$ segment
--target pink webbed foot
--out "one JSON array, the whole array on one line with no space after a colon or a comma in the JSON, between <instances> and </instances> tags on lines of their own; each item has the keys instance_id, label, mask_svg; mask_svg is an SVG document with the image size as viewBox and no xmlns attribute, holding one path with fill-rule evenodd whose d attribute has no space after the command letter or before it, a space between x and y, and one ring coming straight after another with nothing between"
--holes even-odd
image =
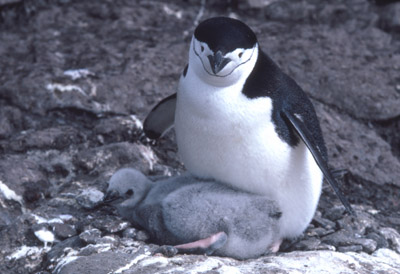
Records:
<instances>
[{"instance_id":1,"label":"pink webbed foot","mask_svg":"<svg viewBox=\"0 0 400 274\"><path fill-rule=\"evenodd\" d=\"M177 248L180 253L190 253L205 254L209 255L213 254L216 250L224 246L227 240L227 234L224 232L219 232L215 234L214 234L207 238L192 242L184 244L177 245L173 247Z\"/></svg>"},{"instance_id":2,"label":"pink webbed foot","mask_svg":"<svg viewBox=\"0 0 400 274\"><path fill-rule=\"evenodd\" d=\"M279 251L280 246L282 242L282 239L278 239L280 240L275 240L277 241L273 242L269 249L271 251L269 252L275 253Z\"/></svg>"}]
</instances>

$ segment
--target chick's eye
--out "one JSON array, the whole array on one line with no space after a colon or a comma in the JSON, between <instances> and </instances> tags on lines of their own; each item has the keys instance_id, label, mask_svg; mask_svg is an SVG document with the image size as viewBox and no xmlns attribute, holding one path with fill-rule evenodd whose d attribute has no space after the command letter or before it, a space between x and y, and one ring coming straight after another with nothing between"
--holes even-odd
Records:
<instances>
[{"instance_id":1,"label":"chick's eye","mask_svg":"<svg viewBox=\"0 0 400 274\"><path fill-rule=\"evenodd\" d=\"M238 55L239 59L240 58L243 56L243 52L240 52Z\"/></svg>"},{"instance_id":2,"label":"chick's eye","mask_svg":"<svg viewBox=\"0 0 400 274\"><path fill-rule=\"evenodd\" d=\"M125 195L129 197L132 196L134 192L132 191L134 190L130 189L128 190L127 190L125 194L127 194Z\"/></svg>"},{"instance_id":3,"label":"chick's eye","mask_svg":"<svg viewBox=\"0 0 400 274\"><path fill-rule=\"evenodd\" d=\"M200 46L202 47L200 48L202 53L204 50L204 46Z\"/></svg>"}]
</instances>

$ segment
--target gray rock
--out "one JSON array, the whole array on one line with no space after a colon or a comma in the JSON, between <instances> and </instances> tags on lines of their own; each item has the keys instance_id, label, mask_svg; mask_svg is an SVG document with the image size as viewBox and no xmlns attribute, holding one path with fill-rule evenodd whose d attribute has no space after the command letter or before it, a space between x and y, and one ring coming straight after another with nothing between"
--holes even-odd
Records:
<instances>
[{"instance_id":1,"label":"gray rock","mask_svg":"<svg viewBox=\"0 0 400 274\"><path fill-rule=\"evenodd\" d=\"M0 111L0 139L6 138L16 133L17 131L22 130L23 126L23 116L20 110L16 108L9 106L1 106Z\"/></svg>"},{"instance_id":2,"label":"gray rock","mask_svg":"<svg viewBox=\"0 0 400 274\"><path fill-rule=\"evenodd\" d=\"M138 138L141 132L142 127L142 123L137 117L132 115L127 117L114 117L105 119L101 119L98 124L94 127L94 131L97 136L103 140L101 143L119 142L132 140Z\"/></svg>"},{"instance_id":3,"label":"gray rock","mask_svg":"<svg viewBox=\"0 0 400 274\"><path fill-rule=\"evenodd\" d=\"M271 1L272 3L268 5L264 8L264 14L266 19L274 21L299 22L307 22L312 18L312 14L315 13L315 6L311 5L304 1L289 2L287 1Z\"/></svg>"},{"instance_id":4,"label":"gray rock","mask_svg":"<svg viewBox=\"0 0 400 274\"><path fill-rule=\"evenodd\" d=\"M327 230L330 230L336 227L336 224L328 219L321 217L319 212L317 212L314 217L312 221L312 223L317 225L318 226L322 227Z\"/></svg>"},{"instance_id":5,"label":"gray rock","mask_svg":"<svg viewBox=\"0 0 400 274\"><path fill-rule=\"evenodd\" d=\"M109 235L100 238L96 240L96 244L100 245L103 244L107 244L114 247L118 246L118 245L120 241L119 237L115 235Z\"/></svg>"},{"instance_id":6,"label":"gray rock","mask_svg":"<svg viewBox=\"0 0 400 274\"><path fill-rule=\"evenodd\" d=\"M52 223L53 230L57 238L63 240L67 238L69 238L76 235L77 233L76 229L71 226L67 224L61 223L54 223L53 225Z\"/></svg>"},{"instance_id":7,"label":"gray rock","mask_svg":"<svg viewBox=\"0 0 400 274\"><path fill-rule=\"evenodd\" d=\"M337 249L337 251L342 252L359 252L363 250L363 246L359 245L350 245L348 246L339 246Z\"/></svg>"},{"instance_id":8,"label":"gray rock","mask_svg":"<svg viewBox=\"0 0 400 274\"><path fill-rule=\"evenodd\" d=\"M133 228L130 227L130 228L125 229L123 232L123 237L128 238L135 239L138 232L137 229Z\"/></svg>"},{"instance_id":9,"label":"gray rock","mask_svg":"<svg viewBox=\"0 0 400 274\"><path fill-rule=\"evenodd\" d=\"M94 188L87 188L89 189L84 189L76 198L77 203L81 206L86 209L92 209L96 207L102 203L104 197L104 193Z\"/></svg>"},{"instance_id":10,"label":"gray rock","mask_svg":"<svg viewBox=\"0 0 400 274\"><path fill-rule=\"evenodd\" d=\"M328 208L324 214L324 216L323 217L333 221L335 221L342 218L345 214L345 210L344 206L340 205L341 206L333 206L332 208Z\"/></svg>"},{"instance_id":11,"label":"gray rock","mask_svg":"<svg viewBox=\"0 0 400 274\"><path fill-rule=\"evenodd\" d=\"M377 242L375 240L367 238L361 238L363 239L359 239L358 241L363 248L364 251L368 253L370 253L374 252L377 248Z\"/></svg>"},{"instance_id":12,"label":"gray rock","mask_svg":"<svg viewBox=\"0 0 400 274\"><path fill-rule=\"evenodd\" d=\"M368 230L375 230L379 227L379 223L377 222L375 218L373 218L371 214L364 212L360 211L357 215L356 217L349 216L345 216L337 221L338 227L341 229L348 231L352 231L360 235L364 235Z\"/></svg>"},{"instance_id":13,"label":"gray rock","mask_svg":"<svg viewBox=\"0 0 400 274\"><path fill-rule=\"evenodd\" d=\"M333 229L326 229L321 227L317 227L317 228L308 229L306 232L307 235L313 237L313 236L317 236L321 237L326 235L331 234L336 231Z\"/></svg>"},{"instance_id":14,"label":"gray rock","mask_svg":"<svg viewBox=\"0 0 400 274\"><path fill-rule=\"evenodd\" d=\"M278 0L247 0L248 5L252 8L262 8L269 5L273 2L275 2Z\"/></svg>"},{"instance_id":15,"label":"gray rock","mask_svg":"<svg viewBox=\"0 0 400 274\"><path fill-rule=\"evenodd\" d=\"M379 228L379 232L389 243L389 244L393 246L394 250L396 250L399 254L400 252L400 236L399 232L392 228L388 227L384 227L380 229Z\"/></svg>"},{"instance_id":16,"label":"gray rock","mask_svg":"<svg viewBox=\"0 0 400 274\"><path fill-rule=\"evenodd\" d=\"M315 99L329 105L334 106L341 111L359 119L365 119L373 121L386 120L397 117L400 113L398 106L400 101L400 96L396 90L398 69L400 65L400 56L391 46L391 36L378 28L370 27L356 31L349 30L351 26L371 24L363 21L350 22L357 14L347 16L348 20L338 21L339 25L348 23L347 28L321 26L317 27L304 24L287 24L288 28L276 33L269 33L259 36L260 42L284 70L298 82L303 88L308 93ZM368 66L369 71L374 72L368 75L358 68ZM287 5L292 13L299 12L293 7L287 3L282 5ZM313 41L313 49L311 54L310 43L305 41ZM280 55L275 53L284 50L285 54ZM290 12L288 13L286 17L291 18ZM335 20L334 12L331 19ZM369 18L373 18L373 14L370 14Z\"/></svg>"},{"instance_id":17,"label":"gray rock","mask_svg":"<svg viewBox=\"0 0 400 274\"><path fill-rule=\"evenodd\" d=\"M372 232L370 233L369 233L365 236L366 238L374 240L377 244L377 248L388 248L389 246L388 241L383 236L378 234L379 233Z\"/></svg>"},{"instance_id":18,"label":"gray rock","mask_svg":"<svg viewBox=\"0 0 400 274\"><path fill-rule=\"evenodd\" d=\"M88 244L95 244L101 237L101 231L95 228L92 229L88 230L87 230L83 232L79 235L79 238L83 241Z\"/></svg>"},{"instance_id":19,"label":"gray rock","mask_svg":"<svg viewBox=\"0 0 400 274\"><path fill-rule=\"evenodd\" d=\"M89 256L82 256L77 258L71 262L67 262L66 264L59 264L57 268L55 269L55 273L63 274L80 273L83 271L86 273L94 273L103 274L111 273L129 264L129 262L134 261L135 257L134 255L129 254L108 252L96 254Z\"/></svg>"},{"instance_id":20,"label":"gray rock","mask_svg":"<svg viewBox=\"0 0 400 274\"><path fill-rule=\"evenodd\" d=\"M150 237L146 231L140 230L138 230L134 238L135 240L144 242L150 239Z\"/></svg>"},{"instance_id":21,"label":"gray rock","mask_svg":"<svg viewBox=\"0 0 400 274\"><path fill-rule=\"evenodd\" d=\"M337 168L344 168L348 169L350 173L367 181L382 184L388 183L399 185L400 183L396 178L400 178L400 162L399 158L394 156L390 145L385 141L372 129L346 115L337 112L319 103L314 101L314 105L319 116L322 130L327 144L330 158L330 163ZM344 124L349 125L344 128Z\"/></svg>"},{"instance_id":22,"label":"gray rock","mask_svg":"<svg viewBox=\"0 0 400 274\"><path fill-rule=\"evenodd\" d=\"M381 27L386 30L391 31L400 31L400 4L398 3L391 3L393 4L386 5L380 12L380 27Z\"/></svg>"},{"instance_id":23,"label":"gray rock","mask_svg":"<svg viewBox=\"0 0 400 274\"><path fill-rule=\"evenodd\" d=\"M347 251L359 251L363 250L366 252L371 253L376 250L377 244L375 240L360 237L359 235L353 235L347 231L343 230L338 231L333 233L329 235L323 237L322 240L325 243L338 247L338 251L346 252ZM358 246L362 246L360 250Z\"/></svg>"},{"instance_id":24,"label":"gray rock","mask_svg":"<svg viewBox=\"0 0 400 274\"><path fill-rule=\"evenodd\" d=\"M134 144L126 142L116 143L109 145L102 146L92 149L86 150L77 154L74 160L74 163L77 167L93 174L101 174L107 165L109 170L112 166L116 168L125 165L133 165L139 168L143 172L147 173L152 170L157 160L157 158L153 151L147 147L140 144Z\"/></svg>"},{"instance_id":25,"label":"gray rock","mask_svg":"<svg viewBox=\"0 0 400 274\"><path fill-rule=\"evenodd\" d=\"M27 131L18 136L10 142L10 148L15 151L20 152L25 151L28 149L62 149L67 147L72 144L76 144L82 142L79 132L73 127L69 126L59 126L61 127L49 128L45 129L36 131Z\"/></svg>"},{"instance_id":26,"label":"gray rock","mask_svg":"<svg viewBox=\"0 0 400 274\"><path fill-rule=\"evenodd\" d=\"M104 218L98 219L93 220L91 223L93 226L102 231L109 233L117 233L122 231L130 226L129 222L118 219L113 216L111 216L105 215Z\"/></svg>"},{"instance_id":27,"label":"gray rock","mask_svg":"<svg viewBox=\"0 0 400 274\"><path fill-rule=\"evenodd\" d=\"M63 241L56 243L46 255L46 259L44 261L44 265L47 267L51 266L51 265L59 259L64 254L64 250L67 248L74 249L78 249L83 247L84 243L78 236L74 236Z\"/></svg>"},{"instance_id":28,"label":"gray rock","mask_svg":"<svg viewBox=\"0 0 400 274\"><path fill-rule=\"evenodd\" d=\"M316 238L308 238L310 239L302 240L294 244L290 249L293 250L317 250L318 246L321 244L321 240L320 240Z\"/></svg>"},{"instance_id":29,"label":"gray rock","mask_svg":"<svg viewBox=\"0 0 400 274\"><path fill-rule=\"evenodd\" d=\"M0 6L7 5L5 4L10 4L14 3L23 2L23 0L0 0Z\"/></svg>"},{"instance_id":30,"label":"gray rock","mask_svg":"<svg viewBox=\"0 0 400 274\"><path fill-rule=\"evenodd\" d=\"M76 273L80 271L83 266L87 273L108 273L112 272L116 273L124 271L124 273L154 273L155 269L157 273L260 273L330 273L330 269L336 273L399 273L400 265L400 255L388 249L379 249L371 255L364 253L359 253L350 252L342 253L330 251L316 251L294 252L272 256L241 262L228 258L212 257L208 257L196 255L181 255L170 258L157 255L153 256L150 252L141 249L132 254L106 252L85 257L80 257L57 268L55 273ZM100 263L103 268L98 267Z\"/></svg>"}]
</instances>

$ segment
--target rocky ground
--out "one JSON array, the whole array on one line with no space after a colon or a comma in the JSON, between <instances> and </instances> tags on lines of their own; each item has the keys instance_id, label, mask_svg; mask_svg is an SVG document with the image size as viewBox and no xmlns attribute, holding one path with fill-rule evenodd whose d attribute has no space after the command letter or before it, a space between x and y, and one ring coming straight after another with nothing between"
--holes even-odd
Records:
<instances>
[{"instance_id":1,"label":"rocky ground","mask_svg":"<svg viewBox=\"0 0 400 274\"><path fill-rule=\"evenodd\" d=\"M341 272L346 273L400 273L400 20L400 3L395 1L344 0L340 1L217 1L152 1L0 0L0 273L165 273L293 273ZM325 185L317 213L303 237L284 243L282 251L276 254L242 262L227 258L181 255L169 258L153 252L158 247L150 243L145 232L138 230L117 215L114 208L99 206L109 178L118 168L133 166L151 176L171 175L182 171L172 133L154 145L142 136L141 121L158 100L175 91L179 76L185 64L190 35L198 21L215 15L231 15L243 20L256 31L263 49L290 75L302 86L312 99L317 111L329 150L331 167L348 169L341 182L341 187L358 214L357 218L348 216L328 185Z\"/></svg>"}]
</instances>

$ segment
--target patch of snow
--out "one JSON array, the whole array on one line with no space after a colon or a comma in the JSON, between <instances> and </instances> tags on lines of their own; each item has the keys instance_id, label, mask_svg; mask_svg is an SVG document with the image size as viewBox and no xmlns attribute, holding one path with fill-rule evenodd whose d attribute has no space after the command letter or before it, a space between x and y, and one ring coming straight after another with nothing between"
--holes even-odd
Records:
<instances>
[{"instance_id":1,"label":"patch of snow","mask_svg":"<svg viewBox=\"0 0 400 274\"><path fill-rule=\"evenodd\" d=\"M141 121L134 115L130 115L130 117L133 121L136 127L136 128L141 129L143 129L143 125Z\"/></svg>"},{"instance_id":2,"label":"patch of snow","mask_svg":"<svg viewBox=\"0 0 400 274\"><path fill-rule=\"evenodd\" d=\"M36 221L37 224L46 223L48 223L48 220L45 218L38 215L32 213L31 216L33 216Z\"/></svg>"},{"instance_id":3,"label":"patch of snow","mask_svg":"<svg viewBox=\"0 0 400 274\"><path fill-rule=\"evenodd\" d=\"M66 265L74 261L80 257L81 256L67 256L60 260L60 261L55 268L54 272L52 273L59 273L62 268Z\"/></svg>"},{"instance_id":4,"label":"patch of snow","mask_svg":"<svg viewBox=\"0 0 400 274\"><path fill-rule=\"evenodd\" d=\"M39 254L42 252L43 248L38 247L34 246L29 246L23 245L11 254L5 258L8 260L17 260L24 257L29 256L33 254Z\"/></svg>"},{"instance_id":5,"label":"patch of snow","mask_svg":"<svg viewBox=\"0 0 400 274\"><path fill-rule=\"evenodd\" d=\"M71 92L76 91L80 93L85 96L87 96L83 89L76 85L72 85L66 84L67 85L61 84L56 83L46 84L46 89L54 93L56 91L63 92Z\"/></svg>"},{"instance_id":6,"label":"patch of snow","mask_svg":"<svg viewBox=\"0 0 400 274\"><path fill-rule=\"evenodd\" d=\"M208 256L207 260L195 265L195 267L189 271L187 272L195 274L197 273L208 272L214 270L219 269L223 263L220 261L216 259L209 257Z\"/></svg>"},{"instance_id":7,"label":"patch of snow","mask_svg":"<svg viewBox=\"0 0 400 274\"><path fill-rule=\"evenodd\" d=\"M157 161L157 158L152 149L148 147L144 146L139 146L140 152L144 159L148 162L150 171L151 170L153 170L154 165Z\"/></svg>"},{"instance_id":8,"label":"patch of snow","mask_svg":"<svg viewBox=\"0 0 400 274\"><path fill-rule=\"evenodd\" d=\"M163 8L164 12L168 15L170 15L174 16L178 19L182 19L182 12L181 10L177 11L172 10L168 5L164 5Z\"/></svg>"},{"instance_id":9,"label":"patch of snow","mask_svg":"<svg viewBox=\"0 0 400 274\"><path fill-rule=\"evenodd\" d=\"M54 218L47 221L49 222L47 223L51 224L58 223L63 224L64 222L62 219L58 218Z\"/></svg>"},{"instance_id":10,"label":"patch of snow","mask_svg":"<svg viewBox=\"0 0 400 274\"><path fill-rule=\"evenodd\" d=\"M68 221L74 218L72 215L66 214L63 214L59 215L59 218L64 221Z\"/></svg>"},{"instance_id":11,"label":"patch of snow","mask_svg":"<svg viewBox=\"0 0 400 274\"><path fill-rule=\"evenodd\" d=\"M134 265L136 264L141 260L149 256L149 253L146 252L145 254L142 254L138 256L129 263L126 265L120 268L113 272L111 272L117 274L122 272L129 269Z\"/></svg>"},{"instance_id":12,"label":"patch of snow","mask_svg":"<svg viewBox=\"0 0 400 274\"><path fill-rule=\"evenodd\" d=\"M4 197L8 200L13 200L23 205L23 198L19 195L17 194L5 184L0 180L0 190Z\"/></svg>"},{"instance_id":13,"label":"patch of snow","mask_svg":"<svg viewBox=\"0 0 400 274\"><path fill-rule=\"evenodd\" d=\"M76 80L82 78L84 78L90 75L94 75L94 73L93 73L87 69L71 69L69 70L65 70L63 74L70 77L72 80Z\"/></svg>"},{"instance_id":14,"label":"patch of snow","mask_svg":"<svg viewBox=\"0 0 400 274\"><path fill-rule=\"evenodd\" d=\"M242 273L237 267L224 265L219 269L218 268L219 272L219 273L224 274L238 274Z\"/></svg>"},{"instance_id":15,"label":"patch of snow","mask_svg":"<svg viewBox=\"0 0 400 274\"><path fill-rule=\"evenodd\" d=\"M140 265L144 267L155 264L159 264L159 267L162 267L167 266L169 262L167 258L163 257L149 257L146 259L141 261L140 264Z\"/></svg>"}]
</instances>

